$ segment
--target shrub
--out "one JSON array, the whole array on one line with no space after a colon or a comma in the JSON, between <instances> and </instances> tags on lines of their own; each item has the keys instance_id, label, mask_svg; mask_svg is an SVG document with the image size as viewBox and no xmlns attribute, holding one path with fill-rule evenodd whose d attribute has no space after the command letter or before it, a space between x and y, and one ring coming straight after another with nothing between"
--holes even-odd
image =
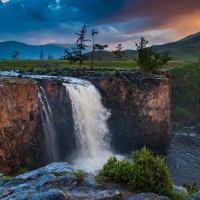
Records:
<instances>
[{"instance_id":1,"label":"shrub","mask_svg":"<svg viewBox=\"0 0 200 200\"><path fill-rule=\"evenodd\" d=\"M133 189L133 190L137 191L150 192L154 192L159 193L159 191L163 188L169 189L169 191L173 188L173 183L170 177L168 168L164 163L164 158L163 158L159 156L153 157L152 152L145 147L144 146L141 150L141 151L136 150L138 151L133 152L133 160L134 158L133 167L133 179L129 181L129 183Z\"/></svg>"},{"instance_id":2,"label":"shrub","mask_svg":"<svg viewBox=\"0 0 200 200\"><path fill-rule=\"evenodd\" d=\"M28 172L30 170L26 167L23 167L18 169L12 174L15 176Z\"/></svg>"},{"instance_id":3,"label":"shrub","mask_svg":"<svg viewBox=\"0 0 200 200\"><path fill-rule=\"evenodd\" d=\"M78 182L80 182L84 179L84 175L82 171L80 170L79 170L73 174L77 175L76 176L78 180Z\"/></svg>"},{"instance_id":4,"label":"shrub","mask_svg":"<svg viewBox=\"0 0 200 200\"><path fill-rule=\"evenodd\" d=\"M176 119L180 120L178 121L187 120L191 118L191 114L186 111L185 109L178 107L177 107L172 111L171 116L173 120L178 120Z\"/></svg>"},{"instance_id":5,"label":"shrub","mask_svg":"<svg viewBox=\"0 0 200 200\"><path fill-rule=\"evenodd\" d=\"M164 165L164 158L159 156L155 157L151 154L153 153L144 146L140 151L138 150L132 153L133 161L127 159L119 160L115 157L109 158L107 162L99 172L97 176L96 175L96 180L112 181L117 182L123 182L127 183L132 191L137 192L153 192L161 194L163 189L166 191L171 191L173 184L171 178L170 180L169 172L168 168Z\"/></svg>"},{"instance_id":6,"label":"shrub","mask_svg":"<svg viewBox=\"0 0 200 200\"><path fill-rule=\"evenodd\" d=\"M115 157L111 157L111 159L110 157L105 165L104 163L102 170L100 170L98 175L96 176L96 180L107 181L121 182L128 181L130 173L129 172L131 166L131 162L130 161L125 159L123 160L117 160L117 158Z\"/></svg>"},{"instance_id":7,"label":"shrub","mask_svg":"<svg viewBox=\"0 0 200 200\"><path fill-rule=\"evenodd\" d=\"M9 182L11 180L12 180L13 177L9 176L1 176L0 179L0 181Z\"/></svg>"},{"instance_id":8,"label":"shrub","mask_svg":"<svg viewBox=\"0 0 200 200\"><path fill-rule=\"evenodd\" d=\"M161 194L168 197L172 200L183 200L188 196L179 193L173 192L171 189L171 191L167 189L164 188L160 190L160 194Z\"/></svg>"},{"instance_id":9,"label":"shrub","mask_svg":"<svg viewBox=\"0 0 200 200\"><path fill-rule=\"evenodd\" d=\"M182 186L186 188L188 192L189 195L191 195L197 192L198 190L197 183L195 182L190 185L188 183L184 182L183 182Z\"/></svg>"},{"instance_id":10,"label":"shrub","mask_svg":"<svg viewBox=\"0 0 200 200\"><path fill-rule=\"evenodd\" d=\"M72 174L76 176L78 181L79 182L80 182L84 179L84 175L82 171L80 170L75 171L77 172L51 172L51 174L53 174L55 176L63 176L68 174Z\"/></svg>"}]
</instances>

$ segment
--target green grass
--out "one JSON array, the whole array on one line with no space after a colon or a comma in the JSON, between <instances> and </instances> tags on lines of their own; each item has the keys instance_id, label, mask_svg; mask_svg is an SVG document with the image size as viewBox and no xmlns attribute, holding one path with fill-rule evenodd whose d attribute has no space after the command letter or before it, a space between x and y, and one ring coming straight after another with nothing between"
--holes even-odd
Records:
<instances>
[{"instance_id":1,"label":"green grass","mask_svg":"<svg viewBox=\"0 0 200 200\"><path fill-rule=\"evenodd\" d=\"M83 180L84 176L83 172L80 170L79 170L75 172L51 172L51 174L53 174L55 176L63 176L69 174L71 174L76 176L78 181L81 182Z\"/></svg>"},{"instance_id":2,"label":"green grass","mask_svg":"<svg viewBox=\"0 0 200 200\"><path fill-rule=\"evenodd\" d=\"M66 60L39 60L0 60L0 70L18 70L27 71L32 68L36 70L40 70L44 69L51 68L52 70L58 68L63 68L68 67L73 69L78 68L79 64L78 62L70 65L68 61ZM97 68L116 68L116 61L94 61L94 67ZM117 61L118 65L119 65L119 69L133 69L138 68L137 62L133 61ZM174 60L167 63L169 64L162 67L165 69L172 69L175 67L182 67L183 65L188 64L188 61L178 60ZM90 67L90 61L84 61L83 66L88 67Z\"/></svg>"},{"instance_id":3,"label":"green grass","mask_svg":"<svg viewBox=\"0 0 200 200\"><path fill-rule=\"evenodd\" d=\"M9 176L2 176L1 178L0 176L0 181L9 182L11 180L12 180L13 177Z\"/></svg>"}]
</instances>

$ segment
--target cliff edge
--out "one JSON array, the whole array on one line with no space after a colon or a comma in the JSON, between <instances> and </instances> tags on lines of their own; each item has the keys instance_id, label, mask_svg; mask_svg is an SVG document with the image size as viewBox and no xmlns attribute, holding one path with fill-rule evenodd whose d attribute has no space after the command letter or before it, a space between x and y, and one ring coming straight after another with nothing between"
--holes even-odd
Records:
<instances>
[{"instance_id":1,"label":"cliff edge","mask_svg":"<svg viewBox=\"0 0 200 200\"><path fill-rule=\"evenodd\" d=\"M31 148L35 148L35 133L37 121L38 109L38 103L37 86L35 81L26 79L22 79L7 77L0 76L0 170L5 174L10 174L21 165L21 162L24 162L24 156ZM29 157L26 161L28 162Z\"/></svg>"}]
</instances>

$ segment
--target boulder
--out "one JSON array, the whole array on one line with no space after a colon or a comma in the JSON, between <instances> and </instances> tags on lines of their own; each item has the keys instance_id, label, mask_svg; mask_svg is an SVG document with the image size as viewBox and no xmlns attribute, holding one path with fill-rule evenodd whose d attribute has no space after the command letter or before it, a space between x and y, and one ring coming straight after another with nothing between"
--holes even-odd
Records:
<instances>
[{"instance_id":1,"label":"boulder","mask_svg":"<svg viewBox=\"0 0 200 200\"><path fill-rule=\"evenodd\" d=\"M135 195L129 198L128 200L171 200L167 197L163 196L158 196L157 194L151 193L142 193Z\"/></svg>"},{"instance_id":2,"label":"boulder","mask_svg":"<svg viewBox=\"0 0 200 200\"><path fill-rule=\"evenodd\" d=\"M58 162L56 163L52 163L44 167L14 177L11 181L7 182L3 182L0 187L0 199L4 198L5 200L16 199L24 200L28 199L33 200L68 200L66 199L74 200L78 199L103 200L121 199L121 193L114 189L104 189L104 187L95 181L94 175L89 174L85 173L84 179L80 182L76 176L76 170L68 164L64 162Z\"/></svg>"}]
</instances>

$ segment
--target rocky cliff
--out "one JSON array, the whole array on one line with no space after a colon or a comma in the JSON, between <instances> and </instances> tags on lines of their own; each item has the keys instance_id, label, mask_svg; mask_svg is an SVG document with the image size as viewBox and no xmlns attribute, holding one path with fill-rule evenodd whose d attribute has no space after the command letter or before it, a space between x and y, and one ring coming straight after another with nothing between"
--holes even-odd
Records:
<instances>
[{"instance_id":1,"label":"rocky cliff","mask_svg":"<svg viewBox=\"0 0 200 200\"><path fill-rule=\"evenodd\" d=\"M108 122L111 133L111 143L118 152L128 152L141 147L145 144L152 147L157 147L161 145L166 145L169 141L171 129L170 112L170 85L168 79L162 76L152 78L137 76L131 77L129 73L128 77L121 75L90 79L93 84L97 87L102 95L104 105L111 110L112 114ZM6 174L12 173L16 169L27 165L38 164L41 151L43 151L43 158L45 157L44 144L42 147L44 137L42 122L40 118L42 111L38 98L37 87L36 81L30 80L4 77L0 77L0 171ZM68 93L60 80L38 80L38 87L43 87L53 113L53 121L55 128L56 139L59 155L58 160L62 160L71 155L76 148L71 107L71 102ZM43 159L43 165L53 161Z\"/></svg>"},{"instance_id":2,"label":"rocky cliff","mask_svg":"<svg viewBox=\"0 0 200 200\"><path fill-rule=\"evenodd\" d=\"M147 146L154 147L165 145L169 142L171 129L170 110L170 86L169 81L166 77L160 76L152 78L145 77L129 78L129 79L123 76L118 76L114 78L93 79L92 81L99 89L103 97L105 106L110 109L112 114L109 120L109 126L112 133L112 143L118 151L131 151L146 144Z\"/></svg>"},{"instance_id":3,"label":"rocky cliff","mask_svg":"<svg viewBox=\"0 0 200 200\"><path fill-rule=\"evenodd\" d=\"M22 163L26 162L30 164L33 160L32 156L28 155L27 152L33 151L35 156L37 155L36 142L36 137L35 133L37 121L38 109L38 99L36 82L31 80L12 78L0 76L0 171L6 174L10 174L11 173L22 165Z\"/></svg>"}]
</instances>

